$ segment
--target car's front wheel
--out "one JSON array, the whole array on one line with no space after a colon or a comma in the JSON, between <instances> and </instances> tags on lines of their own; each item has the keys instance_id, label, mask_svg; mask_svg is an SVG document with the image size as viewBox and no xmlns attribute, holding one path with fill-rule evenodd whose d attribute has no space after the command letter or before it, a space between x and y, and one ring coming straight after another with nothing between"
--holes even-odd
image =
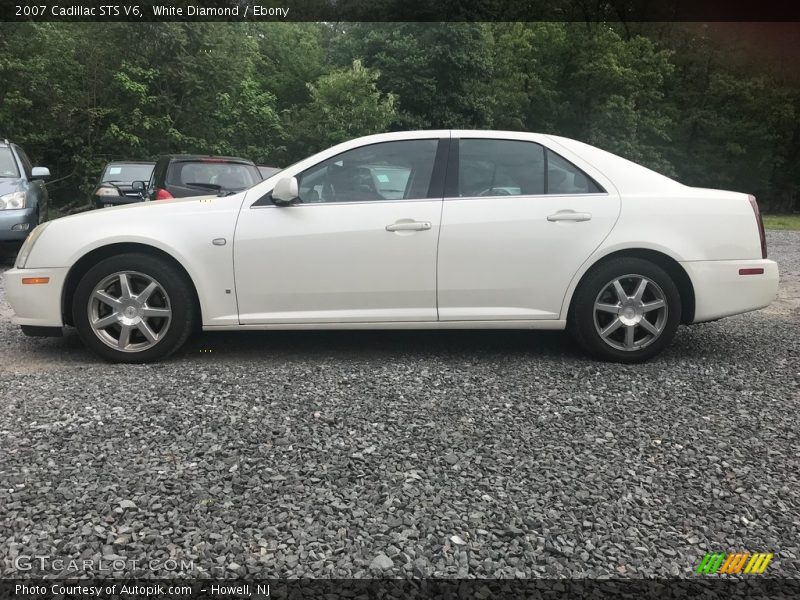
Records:
<instances>
[{"instance_id":1,"label":"car's front wheel","mask_svg":"<svg viewBox=\"0 0 800 600\"><path fill-rule=\"evenodd\" d=\"M569 329L581 346L596 358L620 362L642 362L661 352L673 338L681 318L680 294L673 280L665 270L650 261L631 257L620 257L605 262L588 273L576 290L569 319Z\"/></svg>"},{"instance_id":2,"label":"car's front wheel","mask_svg":"<svg viewBox=\"0 0 800 600\"><path fill-rule=\"evenodd\" d=\"M156 257L144 254L125 254L105 259L90 269L79 282L73 300L73 321L83 341L100 356L112 362L144 363L164 358L182 346L192 330L196 313L192 289L184 274L172 264Z\"/></svg>"}]
</instances>

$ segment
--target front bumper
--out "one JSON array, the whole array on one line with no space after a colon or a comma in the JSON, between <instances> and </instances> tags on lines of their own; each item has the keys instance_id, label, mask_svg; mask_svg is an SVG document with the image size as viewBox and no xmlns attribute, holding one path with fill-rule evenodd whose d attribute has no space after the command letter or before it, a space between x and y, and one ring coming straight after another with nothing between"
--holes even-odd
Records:
<instances>
[{"instance_id":1,"label":"front bumper","mask_svg":"<svg viewBox=\"0 0 800 600\"><path fill-rule=\"evenodd\" d=\"M23 241L28 235L37 225L37 216L35 207L22 209L0 210L0 241Z\"/></svg>"},{"instance_id":2,"label":"front bumper","mask_svg":"<svg viewBox=\"0 0 800 600\"><path fill-rule=\"evenodd\" d=\"M702 322L759 309L767 306L775 299L778 289L779 274L777 262L765 259L751 260L701 261L690 261L680 263L686 271L693 285L695 294L695 306L694 323ZM764 269L762 274L740 274L741 269Z\"/></svg>"},{"instance_id":3,"label":"front bumper","mask_svg":"<svg viewBox=\"0 0 800 600\"><path fill-rule=\"evenodd\" d=\"M5 278L6 296L15 314L11 321L18 325L41 327L63 327L62 308L62 291L69 268L65 268L12 269L5 272ZM47 284L23 284L23 278L50 278Z\"/></svg>"}]
</instances>

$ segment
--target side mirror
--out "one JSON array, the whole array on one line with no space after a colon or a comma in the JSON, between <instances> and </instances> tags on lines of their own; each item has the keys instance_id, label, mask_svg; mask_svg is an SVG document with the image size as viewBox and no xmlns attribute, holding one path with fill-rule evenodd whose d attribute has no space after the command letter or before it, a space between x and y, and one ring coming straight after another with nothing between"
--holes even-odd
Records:
<instances>
[{"instance_id":1,"label":"side mirror","mask_svg":"<svg viewBox=\"0 0 800 600\"><path fill-rule=\"evenodd\" d=\"M288 206L298 200L299 192L299 187L297 178L293 177L287 177L278 180L272 192L272 199L274 204L278 206Z\"/></svg>"},{"instance_id":2,"label":"side mirror","mask_svg":"<svg viewBox=\"0 0 800 600\"><path fill-rule=\"evenodd\" d=\"M48 178L52 175L47 167L36 166L38 167L33 167L31 174L31 179L37 180L41 179L43 180Z\"/></svg>"},{"instance_id":3,"label":"side mirror","mask_svg":"<svg viewBox=\"0 0 800 600\"><path fill-rule=\"evenodd\" d=\"M141 193L144 192L146 187L144 182L142 181L134 181L131 183L131 187L133 191Z\"/></svg>"}]
</instances>

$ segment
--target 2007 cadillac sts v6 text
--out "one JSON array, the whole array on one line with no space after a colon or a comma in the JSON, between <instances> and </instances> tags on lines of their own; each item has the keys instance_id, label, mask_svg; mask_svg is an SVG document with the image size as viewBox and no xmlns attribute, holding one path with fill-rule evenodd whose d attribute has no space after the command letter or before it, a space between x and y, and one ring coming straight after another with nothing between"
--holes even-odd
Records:
<instances>
[{"instance_id":1,"label":"2007 cadillac sts v6 text","mask_svg":"<svg viewBox=\"0 0 800 600\"><path fill-rule=\"evenodd\" d=\"M635 363L652 357L669 343L679 325L707 321L764 307L775 297L778 283L777 263L768 260L762 223L755 198L741 193L688 187L610 153L570 139L530 133L443 130L380 134L343 143L299 162L245 191L230 195L137 204L61 218L38 226L23 245L14 268L6 273L7 294L16 314L14 321L32 335L59 333L66 324L75 326L85 343L106 359L139 363L165 357L180 347L197 324L204 329L493 328L568 329L588 352L603 359Z\"/></svg>"}]
</instances>

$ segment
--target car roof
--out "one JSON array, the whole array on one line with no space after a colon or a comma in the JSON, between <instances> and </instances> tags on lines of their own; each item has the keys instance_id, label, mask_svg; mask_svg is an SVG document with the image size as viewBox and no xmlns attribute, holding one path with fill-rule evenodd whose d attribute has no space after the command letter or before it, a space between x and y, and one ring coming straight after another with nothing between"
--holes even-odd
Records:
<instances>
[{"instance_id":1,"label":"car roof","mask_svg":"<svg viewBox=\"0 0 800 600\"><path fill-rule=\"evenodd\" d=\"M211 159L215 161L228 162L234 162L243 163L256 166L251 160L239 157L211 155L183 154L173 154L171 155L166 155L159 157L159 160L182 161L205 160Z\"/></svg>"},{"instance_id":2,"label":"car roof","mask_svg":"<svg viewBox=\"0 0 800 600\"><path fill-rule=\"evenodd\" d=\"M107 163L107 165L119 165L123 164L132 165L154 165L156 161L149 161L127 160L112 160Z\"/></svg>"}]
</instances>

